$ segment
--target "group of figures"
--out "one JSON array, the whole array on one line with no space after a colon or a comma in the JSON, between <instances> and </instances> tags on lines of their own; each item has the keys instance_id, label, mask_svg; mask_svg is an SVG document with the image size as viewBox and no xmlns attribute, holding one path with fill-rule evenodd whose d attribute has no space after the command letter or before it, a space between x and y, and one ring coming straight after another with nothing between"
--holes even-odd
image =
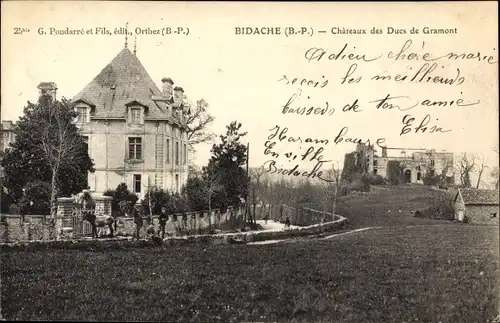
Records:
<instances>
[{"instance_id":1,"label":"group of figures","mask_svg":"<svg viewBox=\"0 0 500 323\"><path fill-rule=\"evenodd\" d=\"M87 191L76 196L75 197L75 214L79 215L83 221L87 221L91 225L92 231L92 238L94 239L98 237L98 228L107 228L109 231L109 237L114 237L117 227L118 219L111 214L99 214L96 211L95 204L91 196ZM135 228L134 238L139 239L141 230L144 225L144 220L138 205L134 206L133 207L131 201L123 201L119 203L121 214L126 217L132 217L134 222ZM151 220L149 222L150 224L147 229L147 234L157 238L164 239L166 231L166 224L168 220L168 216L166 208L162 206L159 218L159 230L156 232Z\"/></svg>"}]
</instances>

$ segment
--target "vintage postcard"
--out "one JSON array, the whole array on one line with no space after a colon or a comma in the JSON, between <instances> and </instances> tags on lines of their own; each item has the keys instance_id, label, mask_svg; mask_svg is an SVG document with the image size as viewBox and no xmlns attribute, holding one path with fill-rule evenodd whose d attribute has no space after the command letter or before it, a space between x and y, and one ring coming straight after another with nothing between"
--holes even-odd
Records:
<instances>
[{"instance_id":1,"label":"vintage postcard","mask_svg":"<svg viewBox=\"0 0 500 323\"><path fill-rule=\"evenodd\" d=\"M144 321L181 322L465 322L500 322L499 211L499 137L498 2L292 2L4 1L1 5L0 249L0 319L5 320Z\"/></svg>"}]
</instances>

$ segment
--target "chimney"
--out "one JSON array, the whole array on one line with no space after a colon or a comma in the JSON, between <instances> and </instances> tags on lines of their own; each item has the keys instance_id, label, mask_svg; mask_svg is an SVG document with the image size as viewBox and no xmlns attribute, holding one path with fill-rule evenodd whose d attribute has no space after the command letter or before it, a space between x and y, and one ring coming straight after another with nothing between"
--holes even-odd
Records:
<instances>
[{"instance_id":1,"label":"chimney","mask_svg":"<svg viewBox=\"0 0 500 323\"><path fill-rule=\"evenodd\" d=\"M53 82L41 82L38 86L37 88L39 89L39 95L40 97L46 95L50 97L51 97L52 100L56 100L57 85Z\"/></svg>"},{"instance_id":2,"label":"chimney","mask_svg":"<svg viewBox=\"0 0 500 323\"><path fill-rule=\"evenodd\" d=\"M181 108L181 106L183 102L184 95L184 91L182 87L175 87L174 90L174 98L173 96L174 102L174 106L177 108Z\"/></svg>"},{"instance_id":3,"label":"chimney","mask_svg":"<svg viewBox=\"0 0 500 323\"><path fill-rule=\"evenodd\" d=\"M382 157L387 157L387 149L388 148L384 147L382 149Z\"/></svg>"},{"instance_id":4,"label":"chimney","mask_svg":"<svg viewBox=\"0 0 500 323\"><path fill-rule=\"evenodd\" d=\"M183 98L184 91L182 87L175 87L174 90L174 102L182 102Z\"/></svg>"},{"instance_id":5,"label":"chimney","mask_svg":"<svg viewBox=\"0 0 500 323\"><path fill-rule=\"evenodd\" d=\"M168 101L169 100L171 99L173 94L173 90L172 90L174 82L169 78L165 78L165 77L161 80L163 84L163 96L167 97Z\"/></svg>"}]
</instances>

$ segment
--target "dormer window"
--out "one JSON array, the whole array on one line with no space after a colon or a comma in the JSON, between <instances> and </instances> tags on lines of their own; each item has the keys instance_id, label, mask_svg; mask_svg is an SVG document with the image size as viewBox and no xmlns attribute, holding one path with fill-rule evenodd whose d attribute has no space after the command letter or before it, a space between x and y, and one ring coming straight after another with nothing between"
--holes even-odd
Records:
<instances>
[{"instance_id":1,"label":"dormer window","mask_svg":"<svg viewBox=\"0 0 500 323\"><path fill-rule=\"evenodd\" d=\"M141 124L142 119L141 114L142 113L141 108L131 108L130 115L131 113L131 123L134 124Z\"/></svg>"},{"instance_id":2,"label":"dormer window","mask_svg":"<svg viewBox=\"0 0 500 323\"><path fill-rule=\"evenodd\" d=\"M88 123L89 121L89 111L88 107L78 107L76 108L77 116L77 123Z\"/></svg>"},{"instance_id":3,"label":"dormer window","mask_svg":"<svg viewBox=\"0 0 500 323\"><path fill-rule=\"evenodd\" d=\"M124 105L127 107L127 120L128 124L133 125L140 125L144 124L144 116L148 109L147 105L146 105L141 102L134 100Z\"/></svg>"}]
</instances>

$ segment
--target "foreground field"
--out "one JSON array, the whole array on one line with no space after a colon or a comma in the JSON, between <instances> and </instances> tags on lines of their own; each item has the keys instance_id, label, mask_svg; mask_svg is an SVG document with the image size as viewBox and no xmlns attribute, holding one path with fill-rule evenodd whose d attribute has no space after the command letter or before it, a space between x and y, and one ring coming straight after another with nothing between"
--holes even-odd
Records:
<instances>
[{"instance_id":1,"label":"foreground field","mask_svg":"<svg viewBox=\"0 0 500 323\"><path fill-rule=\"evenodd\" d=\"M118 250L101 252L52 250L32 252L1 252L2 312L4 318L14 320L128 320L197 321L289 321L368 322L486 322L498 314L499 284L498 228L485 226L447 225L393 227L372 230L320 241L305 241L270 245L193 247Z\"/></svg>"}]
</instances>

